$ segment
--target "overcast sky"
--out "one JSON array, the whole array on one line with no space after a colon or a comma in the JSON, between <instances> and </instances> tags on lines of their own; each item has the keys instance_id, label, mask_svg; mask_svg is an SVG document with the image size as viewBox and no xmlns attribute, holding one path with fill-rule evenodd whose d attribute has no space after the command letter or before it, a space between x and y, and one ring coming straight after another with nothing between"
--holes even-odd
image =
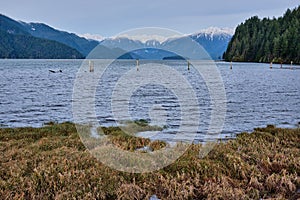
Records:
<instances>
[{"instance_id":1,"label":"overcast sky","mask_svg":"<svg viewBox=\"0 0 300 200\"><path fill-rule=\"evenodd\" d=\"M300 4L300 0L196 0L109 0L105 1L101 0L0 0L0 13L6 15L15 19L27 22L42 22L59 29L80 34L88 33L101 35L106 37L115 35L123 31L134 28L145 27L158 27L169 28L184 33L192 33L205 28L213 26L234 28L246 19L254 15L261 17L277 17L283 14L287 8L294 8Z\"/></svg>"}]
</instances>

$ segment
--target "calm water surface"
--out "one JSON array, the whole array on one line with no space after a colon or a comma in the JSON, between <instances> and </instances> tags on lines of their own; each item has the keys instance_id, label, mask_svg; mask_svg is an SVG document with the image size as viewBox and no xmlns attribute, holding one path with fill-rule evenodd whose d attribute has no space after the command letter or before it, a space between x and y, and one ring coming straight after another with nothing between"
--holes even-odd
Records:
<instances>
[{"instance_id":1,"label":"calm water surface","mask_svg":"<svg viewBox=\"0 0 300 200\"><path fill-rule=\"evenodd\" d=\"M216 64L220 72L225 86L227 109L225 123L221 137L234 137L234 134L243 131L251 131L255 127L264 126L268 124L274 124L281 127L296 127L300 120L300 70L280 69L279 65L273 65L273 69L269 69L269 64L245 63L234 63L231 71L228 63L220 62ZM72 108L72 99L74 80L83 60L0 60L0 126L5 127L42 126L45 122L54 121L60 122L73 121ZM135 91L131 97L129 104L129 111L132 119L148 119L154 124L163 125L167 127L160 137L167 140L179 127L181 117L180 112L180 106L177 98L173 92L162 86L148 84ZM108 67L98 83L96 95L96 114L99 122L105 126L116 125L111 109L111 96L116 82L130 69L135 68L135 61L117 61ZM211 104L207 88L201 76L192 68L189 72L184 61L169 61L159 62L141 61L141 65L146 62L154 66L158 63L166 64L181 73L184 78L190 82L197 96L200 109L200 123L198 140L201 140L201 134L207 130L210 118ZM151 117L153 113L163 114L166 120L163 124ZM62 69L62 73L52 73L48 70L58 71Z\"/></svg>"}]
</instances>

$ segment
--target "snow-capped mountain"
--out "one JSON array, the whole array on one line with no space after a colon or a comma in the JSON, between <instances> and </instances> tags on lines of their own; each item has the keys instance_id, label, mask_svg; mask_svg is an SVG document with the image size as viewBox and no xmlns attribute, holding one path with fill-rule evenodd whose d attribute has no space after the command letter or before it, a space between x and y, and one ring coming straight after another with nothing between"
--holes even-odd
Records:
<instances>
[{"instance_id":1,"label":"snow-capped mountain","mask_svg":"<svg viewBox=\"0 0 300 200\"><path fill-rule=\"evenodd\" d=\"M141 56L137 58L144 59L162 59L165 57L172 57L172 54L165 52L158 52L153 49L166 49L167 47L182 46L179 48L189 48L184 46L184 38L191 38L202 46L213 60L221 59L234 32L234 29L224 28L210 27L210 28L202 30L197 33L186 35L186 36L166 38L160 38L154 35L153 38L144 35L132 37L126 36L117 37L104 39L100 44L107 47L111 49L115 48L122 49L128 51L135 49L133 57ZM155 52L157 54L154 56ZM137 49L141 49L140 51Z\"/></svg>"},{"instance_id":2,"label":"snow-capped mountain","mask_svg":"<svg viewBox=\"0 0 300 200\"><path fill-rule=\"evenodd\" d=\"M204 37L208 38L213 39L216 37L224 37L224 38L228 37L232 37L234 33L235 30L231 28L224 28L212 27L208 27L210 28L200 30L196 33L190 35L193 37L199 38L200 37Z\"/></svg>"},{"instance_id":3,"label":"snow-capped mountain","mask_svg":"<svg viewBox=\"0 0 300 200\"><path fill-rule=\"evenodd\" d=\"M227 28L223 28L212 27L203 30L196 33L189 36L196 41L201 45L202 45L205 50L209 53L212 59L216 60L221 59L223 54L226 50L229 43L234 33L234 29Z\"/></svg>"},{"instance_id":4,"label":"snow-capped mountain","mask_svg":"<svg viewBox=\"0 0 300 200\"><path fill-rule=\"evenodd\" d=\"M9 34L24 35L32 36L38 38L59 42L79 51L82 55L87 56L96 47L101 43L102 47L97 49L101 58L113 58L121 53L125 53L126 55L120 57L125 58L154 59L163 59L167 57L177 56L172 53L163 50L174 49L178 52L193 54L196 56L197 52L193 52L189 45L185 42L192 39L202 46L205 49L209 56L199 57L205 59L220 59L225 51L232 36L234 31L233 29L212 27L199 31L199 32L182 36L176 35L168 37L163 34L158 34L155 32L150 32L133 35L124 35L108 38L104 38L100 35L88 34L78 35L64 31L58 30L42 23L28 23L11 19L5 16L1 15L0 28Z\"/></svg>"},{"instance_id":5,"label":"snow-capped mountain","mask_svg":"<svg viewBox=\"0 0 300 200\"><path fill-rule=\"evenodd\" d=\"M78 34L79 37L82 37L89 40L92 40L100 42L104 40L105 38L102 36L98 34L94 34L87 33L83 34Z\"/></svg>"}]
</instances>

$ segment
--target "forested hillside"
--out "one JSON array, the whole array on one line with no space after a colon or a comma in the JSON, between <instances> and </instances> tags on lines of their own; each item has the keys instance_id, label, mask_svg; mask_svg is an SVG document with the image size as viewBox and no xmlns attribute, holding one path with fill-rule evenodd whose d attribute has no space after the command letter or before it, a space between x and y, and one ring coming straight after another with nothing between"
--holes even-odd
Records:
<instances>
[{"instance_id":1,"label":"forested hillside","mask_svg":"<svg viewBox=\"0 0 300 200\"><path fill-rule=\"evenodd\" d=\"M292 10L288 9L283 17L270 19L268 18L260 19L256 16L245 21L245 23L240 24L237 28L234 35L231 40L226 51L222 57L227 61L256 62L268 62L289 63L293 60L293 63L300 63L300 6Z\"/></svg>"},{"instance_id":2,"label":"forested hillside","mask_svg":"<svg viewBox=\"0 0 300 200\"><path fill-rule=\"evenodd\" d=\"M76 50L66 45L57 42L44 39L36 38L32 36L28 35L17 35L8 33L0 30L0 58L40 58L54 59L67 58L83 58L83 56Z\"/></svg>"},{"instance_id":3,"label":"forested hillside","mask_svg":"<svg viewBox=\"0 0 300 200\"><path fill-rule=\"evenodd\" d=\"M34 36L29 30L26 23L14 20L4 15L0 14L0 58L38 58L51 59L58 58L56 59L67 58L84 58L83 54L75 48L67 45L58 41L46 38L38 37ZM31 31L35 30L33 27Z\"/></svg>"}]
</instances>

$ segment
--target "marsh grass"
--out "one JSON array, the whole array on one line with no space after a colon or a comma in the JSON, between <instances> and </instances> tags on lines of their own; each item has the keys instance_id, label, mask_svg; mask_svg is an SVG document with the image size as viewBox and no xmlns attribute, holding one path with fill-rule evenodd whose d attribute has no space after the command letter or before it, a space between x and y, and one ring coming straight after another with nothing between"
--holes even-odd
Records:
<instances>
[{"instance_id":1,"label":"marsh grass","mask_svg":"<svg viewBox=\"0 0 300 200\"><path fill-rule=\"evenodd\" d=\"M167 145L166 144L165 142L154 140L156 141L151 141L150 139L146 138L136 137L135 134L139 132L150 131L161 131L162 129L161 127L148 125L150 124L145 120L137 120L132 122L128 121L124 123L124 126L120 127L100 127L100 129L102 129L103 134L109 137L113 144L120 148L120 149L130 151L134 151L139 148L141 148L147 146L151 147L154 150L158 150L163 148Z\"/></svg>"},{"instance_id":2,"label":"marsh grass","mask_svg":"<svg viewBox=\"0 0 300 200\"><path fill-rule=\"evenodd\" d=\"M0 128L0 199L148 199L155 194L158 198L165 199L262 199L270 198L277 199L295 199L300 198L297 191L300 187L300 129L282 129L271 126L255 129L253 133L240 133L235 140L217 144L207 156L202 159L198 158L201 144L194 144L174 163L162 169L149 173L134 174L117 171L105 166L92 157L79 138L74 123L54 123L40 128ZM146 139L127 136L120 129L111 127L104 130L105 134L115 139L115 144L120 144L120 148L131 151L140 146L147 145L152 145L154 149L164 148L165 143L158 141L150 141Z\"/></svg>"}]
</instances>

